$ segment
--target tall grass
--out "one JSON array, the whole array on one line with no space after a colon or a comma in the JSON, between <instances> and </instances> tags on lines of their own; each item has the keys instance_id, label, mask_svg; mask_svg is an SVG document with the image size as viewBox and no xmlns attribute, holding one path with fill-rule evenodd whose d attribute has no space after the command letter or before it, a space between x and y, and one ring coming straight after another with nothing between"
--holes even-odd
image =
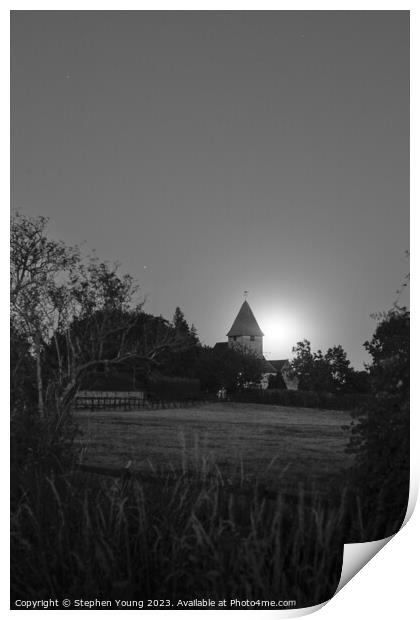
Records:
<instances>
[{"instance_id":1,"label":"tall grass","mask_svg":"<svg viewBox=\"0 0 420 620\"><path fill-rule=\"evenodd\" d=\"M40 599L53 597L171 599L206 597L214 599L234 598L295 599L298 607L316 604L332 596L338 583L342 561L342 547L349 525L363 537L367 535L367 526L350 493L346 489L327 495L319 490L300 487L292 492L266 488L256 476L247 476L240 462L233 474L223 474L213 460L194 451L182 458L182 469L163 472L152 465L150 474L125 476L116 479L73 471L66 475L32 471L31 486L24 489L14 507L12 518L12 598Z\"/></svg>"}]
</instances>

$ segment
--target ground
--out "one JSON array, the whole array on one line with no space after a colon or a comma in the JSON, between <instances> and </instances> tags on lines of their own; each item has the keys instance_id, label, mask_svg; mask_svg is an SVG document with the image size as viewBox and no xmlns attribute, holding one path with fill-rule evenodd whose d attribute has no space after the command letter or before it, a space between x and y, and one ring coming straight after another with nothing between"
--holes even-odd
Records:
<instances>
[{"instance_id":1,"label":"ground","mask_svg":"<svg viewBox=\"0 0 420 620\"><path fill-rule=\"evenodd\" d=\"M139 471L186 470L191 467L207 470L216 465L226 478L236 475L274 486L283 480L283 486L302 484L307 488L313 483L324 483L328 492L328 480L341 475L351 462L344 450L348 437L344 426L350 423L350 415L346 412L238 403L214 403L182 409L149 410L125 412L106 411L96 412L77 412L75 416L83 433L78 442L82 452L82 463L123 468L130 460L132 470Z\"/></svg>"}]
</instances>

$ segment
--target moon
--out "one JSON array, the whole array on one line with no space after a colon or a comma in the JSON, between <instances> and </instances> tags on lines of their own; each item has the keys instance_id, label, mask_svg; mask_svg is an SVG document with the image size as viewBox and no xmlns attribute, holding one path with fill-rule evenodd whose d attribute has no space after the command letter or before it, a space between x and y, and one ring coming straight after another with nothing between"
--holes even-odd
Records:
<instances>
[{"instance_id":1,"label":"moon","mask_svg":"<svg viewBox=\"0 0 420 620\"><path fill-rule=\"evenodd\" d=\"M277 312L271 312L266 314L262 314L259 320L259 324L264 334L264 350L268 352L267 357L272 359L290 356L293 346L304 337L304 330L298 315L290 311L284 311L280 310Z\"/></svg>"}]
</instances>

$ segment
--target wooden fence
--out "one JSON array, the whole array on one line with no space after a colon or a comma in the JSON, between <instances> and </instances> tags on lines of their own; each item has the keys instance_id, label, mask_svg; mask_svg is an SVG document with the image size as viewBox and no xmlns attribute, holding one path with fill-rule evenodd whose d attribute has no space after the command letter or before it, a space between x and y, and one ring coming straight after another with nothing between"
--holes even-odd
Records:
<instances>
[{"instance_id":1,"label":"wooden fence","mask_svg":"<svg viewBox=\"0 0 420 620\"><path fill-rule=\"evenodd\" d=\"M132 397L125 396L121 397L100 396L76 396L74 404L74 409L79 410L126 410L124 411L135 409L144 408L148 405L148 401L144 398Z\"/></svg>"},{"instance_id":2,"label":"wooden fence","mask_svg":"<svg viewBox=\"0 0 420 620\"><path fill-rule=\"evenodd\" d=\"M204 399L172 400L161 400L154 398L142 398L126 396L111 397L107 396L76 396L74 403L74 410L80 410L101 411L108 410L121 410L126 411L143 409L144 410L183 408L190 407L212 400L208 398Z\"/></svg>"}]
</instances>

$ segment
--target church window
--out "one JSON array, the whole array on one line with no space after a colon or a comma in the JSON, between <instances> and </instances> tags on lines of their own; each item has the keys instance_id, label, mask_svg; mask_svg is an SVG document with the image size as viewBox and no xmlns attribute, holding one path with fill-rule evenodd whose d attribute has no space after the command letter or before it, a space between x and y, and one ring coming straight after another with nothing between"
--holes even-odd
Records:
<instances>
[{"instance_id":1,"label":"church window","mask_svg":"<svg viewBox=\"0 0 420 620\"><path fill-rule=\"evenodd\" d=\"M250 341L253 341L251 342L255 341L255 336L250 336Z\"/></svg>"}]
</instances>

